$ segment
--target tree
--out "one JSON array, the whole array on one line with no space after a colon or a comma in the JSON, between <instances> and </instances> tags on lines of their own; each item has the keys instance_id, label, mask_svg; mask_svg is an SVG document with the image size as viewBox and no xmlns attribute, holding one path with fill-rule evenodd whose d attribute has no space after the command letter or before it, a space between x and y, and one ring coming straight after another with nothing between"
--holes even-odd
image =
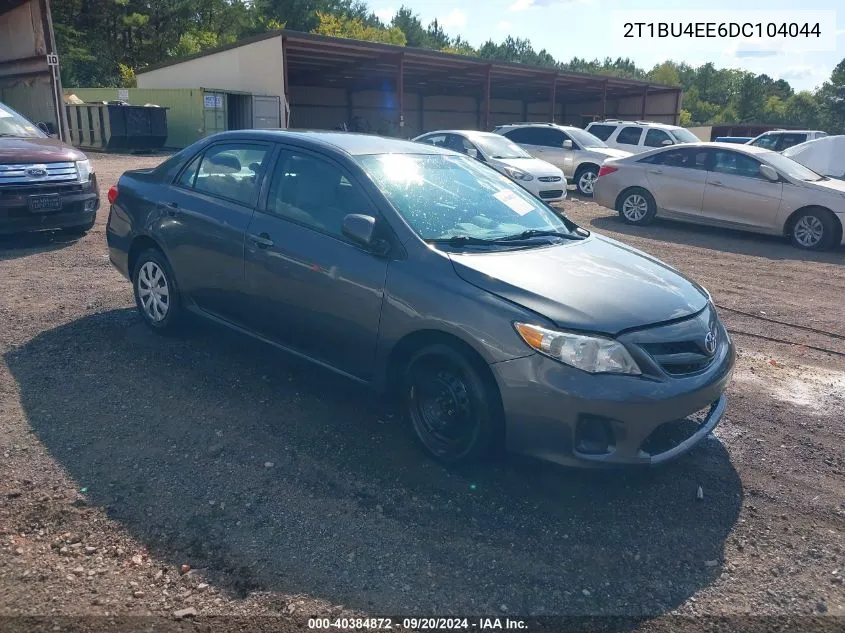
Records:
<instances>
[{"instance_id":1,"label":"tree","mask_svg":"<svg viewBox=\"0 0 845 633\"><path fill-rule=\"evenodd\" d=\"M655 66L648 74L648 78L653 81L659 83L672 86L681 86L681 80L677 65L673 61L667 61Z\"/></svg>"},{"instance_id":2,"label":"tree","mask_svg":"<svg viewBox=\"0 0 845 633\"><path fill-rule=\"evenodd\" d=\"M393 44L405 47L406 41L404 33L396 27L385 28L365 25L362 19L327 13L317 12L319 24L312 32L317 34L344 38Z\"/></svg>"},{"instance_id":3,"label":"tree","mask_svg":"<svg viewBox=\"0 0 845 633\"><path fill-rule=\"evenodd\" d=\"M813 94L807 91L802 91L791 96L785 103L784 124L791 126L813 128L817 128L820 123L820 110L819 105Z\"/></svg>"},{"instance_id":4,"label":"tree","mask_svg":"<svg viewBox=\"0 0 845 633\"><path fill-rule=\"evenodd\" d=\"M740 123L746 123L759 122L762 116L764 102L765 96L762 83L760 78L751 73L745 73L740 80L735 105L736 114Z\"/></svg>"},{"instance_id":5,"label":"tree","mask_svg":"<svg viewBox=\"0 0 845 633\"><path fill-rule=\"evenodd\" d=\"M430 24L426 32L427 43L427 47L432 48L436 50L440 50L447 47L451 44L450 38L441 27L437 19L435 19Z\"/></svg>"},{"instance_id":6,"label":"tree","mask_svg":"<svg viewBox=\"0 0 845 633\"><path fill-rule=\"evenodd\" d=\"M428 47L428 36L418 16L410 9L403 5L392 18L391 26L399 29L405 34L407 46L421 48Z\"/></svg>"},{"instance_id":7,"label":"tree","mask_svg":"<svg viewBox=\"0 0 845 633\"><path fill-rule=\"evenodd\" d=\"M833 70L829 81L824 82L817 94L820 110L826 129L831 133L845 133L845 58Z\"/></svg>"}]
</instances>

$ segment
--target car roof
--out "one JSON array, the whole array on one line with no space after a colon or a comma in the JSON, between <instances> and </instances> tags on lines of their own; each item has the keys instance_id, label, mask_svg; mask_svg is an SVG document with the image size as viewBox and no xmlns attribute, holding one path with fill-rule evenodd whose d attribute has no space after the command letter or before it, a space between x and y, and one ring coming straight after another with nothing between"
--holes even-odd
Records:
<instances>
[{"instance_id":1,"label":"car roof","mask_svg":"<svg viewBox=\"0 0 845 633\"><path fill-rule=\"evenodd\" d=\"M499 125L495 127L495 129L529 127L551 127L568 130L573 129L581 130L583 128L578 128L575 126L546 122L521 122L517 123L512 123Z\"/></svg>"},{"instance_id":2,"label":"car roof","mask_svg":"<svg viewBox=\"0 0 845 633\"><path fill-rule=\"evenodd\" d=\"M384 154L452 154L447 150L406 140L357 133L311 130L273 130L244 130L224 132L214 136L222 140L228 137L245 137L275 141L293 141L301 145L308 145L339 150L353 156Z\"/></svg>"},{"instance_id":3,"label":"car roof","mask_svg":"<svg viewBox=\"0 0 845 633\"><path fill-rule=\"evenodd\" d=\"M756 146L745 144L741 144L722 142L703 142L682 143L666 147L656 148L645 153L634 154L621 160L631 159L636 160L646 155L657 154L664 152L692 148L717 148L730 150L750 154L769 154L776 153L771 150Z\"/></svg>"},{"instance_id":4,"label":"car roof","mask_svg":"<svg viewBox=\"0 0 845 633\"><path fill-rule=\"evenodd\" d=\"M468 137L492 137L501 138L501 135L495 134L494 132L490 132L468 129L443 129L423 133L419 136L427 136L437 134L449 134L464 135Z\"/></svg>"},{"instance_id":5,"label":"car roof","mask_svg":"<svg viewBox=\"0 0 845 633\"><path fill-rule=\"evenodd\" d=\"M788 130L784 129L778 129L776 130L771 130L767 132L762 133L758 136L775 133L779 134L802 133L815 133L824 132L821 130L814 130L806 129L796 130L792 129Z\"/></svg>"},{"instance_id":6,"label":"car roof","mask_svg":"<svg viewBox=\"0 0 845 633\"><path fill-rule=\"evenodd\" d=\"M605 120L603 121L596 121L592 122L588 125L614 125L618 126L622 125L629 126L639 126L669 129L677 129L681 127L676 125L647 121L621 120Z\"/></svg>"}]
</instances>

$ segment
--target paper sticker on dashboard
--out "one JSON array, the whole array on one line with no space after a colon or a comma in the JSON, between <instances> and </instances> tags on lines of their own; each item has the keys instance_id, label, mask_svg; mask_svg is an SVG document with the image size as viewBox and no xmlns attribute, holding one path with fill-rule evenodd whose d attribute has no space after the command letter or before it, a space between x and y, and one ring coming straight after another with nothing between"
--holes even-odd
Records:
<instances>
[{"instance_id":1,"label":"paper sticker on dashboard","mask_svg":"<svg viewBox=\"0 0 845 633\"><path fill-rule=\"evenodd\" d=\"M494 193L494 197L506 205L516 213L521 216L531 212L534 208L532 204L520 197L512 191L504 190Z\"/></svg>"}]
</instances>

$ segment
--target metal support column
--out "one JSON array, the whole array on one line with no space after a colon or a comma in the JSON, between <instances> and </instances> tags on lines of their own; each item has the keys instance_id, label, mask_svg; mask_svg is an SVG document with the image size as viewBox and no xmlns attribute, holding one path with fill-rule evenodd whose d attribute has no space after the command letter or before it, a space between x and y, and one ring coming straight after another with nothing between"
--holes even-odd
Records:
<instances>
[{"instance_id":1,"label":"metal support column","mask_svg":"<svg viewBox=\"0 0 845 633\"><path fill-rule=\"evenodd\" d=\"M492 66L488 65L486 69L484 91L484 106L483 131L489 131L491 126L490 116L491 104L491 76Z\"/></svg>"},{"instance_id":2,"label":"metal support column","mask_svg":"<svg viewBox=\"0 0 845 633\"><path fill-rule=\"evenodd\" d=\"M647 107L648 87L647 85L644 89L642 100L642 107L641 120L646 120Z\"/></svg>"},{"instance_id":3,"label":"metal support column","mask_svg":"<svg viewBox=\"0 0 845 633\"><path fill-rule=\"evenodd\" d=\"M400 138L404 138L404 127L405 123L404 116L404 54L400 54L397 69L397 96L398 118L398 135Z\"/></svg>"},{"instance_id":4,"label":"metal support column","mask_svg":"<svg viewBox=\"0 0 845 633\"><path fill-rule=\"evenodd\" d=\"M608 81L604 79L603 84L603 88L601 108L601 116L602 120L606 120L607 116L607 93Z\"/></svg>"},{"instance_id":5,"label":"metal support column","mask_svg":"<svg viewBox=\"0 0 845 633\"><path fill-rule=\"evenodd\" d=\"M680 115L681 95L681 91L680 89L675 92L675 102L674 117L673 121L675 125L680 125Z\"/></svg>"},{"instance_id":6,"label":"metal support column","mask_svg":"<svg viewBox=\"0 0 845 633\"><path fill-rule=\"evenodd\" d=\"M289 72L287 55L286 38L282 37L281 45L282 47L282 59L283 87L284 93L281 105L282 110L283 108L284 127L288 128L290 124L290 109L289 76Z\"/></svg>"},{"instance_id":7,"label":"metal support column","mask_svg":"<svg viewBox=\"0 0 845 633\"><path fill-rule=\"evenodd\" d=\"M551 122L554 123L556 122L556 94L557 80L558 76L556 73L552 78L552 82L550 88L550 108Z\"/></svg>"}]
</instances>

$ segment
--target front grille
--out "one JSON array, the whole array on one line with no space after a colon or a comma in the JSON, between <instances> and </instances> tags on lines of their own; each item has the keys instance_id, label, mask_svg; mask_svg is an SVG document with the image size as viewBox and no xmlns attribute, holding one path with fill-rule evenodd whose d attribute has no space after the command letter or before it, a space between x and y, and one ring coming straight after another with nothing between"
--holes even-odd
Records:
<instances>
[{"instance_id":1,"label":"front grille","mask_svg":"<svg viewBox=\"0 0 845 633\"><path fill-rule=\"evenodd\" d=\"M539 182L559 182L561 181L561 177L557 176L546 176L542 177L538 177Z\"/></svg>"},{"instance_id":2,"label":"front grille","mask_svg":"<svg viewBox=\"0 0 845 633\"><path fill-rule=\"evenodd\" d=\"M0 186L0 199L17 198L22 198L32 195L41 195L58 193L67 195L83 193L84 185L77 183L59 183L55 184L41 184L4 186Z\"/></svg>"},{"instance_id":3,"label":"front grille","mask_svg":"<svg viewBox=\"0 0 845 633\"><path fill-rule=\"evenodd\" d=\"M676 376L690 374L704 370L713 360L716 355L707 353L704 347L693 341L679 341L681 342L655 343L642 344L642 348L669 374Z\"/></svg>"},{"instance_id":4,"label":"front grille","mask_svg":"<svg viewBox=\"0 0 845 633\"><path fill-rule=\"evenodd\" d=\"M7 185L51 183L49 182L64 182L77 180L78 176L76 165L72 162L61 162L59 163L32 163L10 164L0 164L0 187Z\"/></svg>"},{"instance_id":5,"label":"front grille","mask_svg":"<svg viewBox=\"0 0 845 633\"><path fill-rule=\"evenodd\" d=\"M541 191L539 194L540 198L546 199L555 198L559 197L563 195L563 190L549 190L547 191Z\"/></svg>"}]
</instances>

